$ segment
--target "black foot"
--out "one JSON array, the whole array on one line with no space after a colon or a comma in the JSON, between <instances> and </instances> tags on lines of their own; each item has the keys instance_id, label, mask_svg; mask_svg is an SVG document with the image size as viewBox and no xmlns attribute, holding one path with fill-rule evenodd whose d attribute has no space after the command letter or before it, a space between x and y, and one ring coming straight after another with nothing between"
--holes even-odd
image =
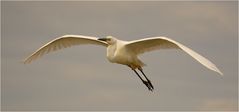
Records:
<instances>
[{"instance_id":1,"label":"black foot","mask_svg":"<svg viewBox=\"0 0 239 112\"><path fill-rule=\"evenodd\" d=\"M154 88L150 80L148 80L148 82L152 89L154 89Z\"/></svg>"},{"instance_id":2,"label":"black foot","mask_svg":"<svg viewBox=\"0 0 239 112\"><path fill-rule=\"evenodd\" d=\"M143 81L143 83L147 86L149 91L153 91L154 88L150 81Z\"/></svg>"}]
</instances>

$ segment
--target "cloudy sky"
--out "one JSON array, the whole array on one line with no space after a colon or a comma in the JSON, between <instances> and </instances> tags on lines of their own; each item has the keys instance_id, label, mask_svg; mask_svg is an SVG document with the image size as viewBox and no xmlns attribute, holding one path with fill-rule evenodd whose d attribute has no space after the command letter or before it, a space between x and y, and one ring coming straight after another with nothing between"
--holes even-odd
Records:
<instances>
[{"instance_id":1,"label":"cloudy sky","mask_svg":"<svg viewBox=\"0 0 239 112\"><path fill-rule=\"evenodd\" d=\"M1 48L2 52L1 63L1 104L3 110L136 110L204 110L237 110L237 105L238 57L237 8L237 2L1 2ZM89 45L73 47L49 54L38 60L30 64L25 65L20 62L41 46L49 41L65 34L72 34L102 37L109 35L116 37L123 40L132 40L155 36L165 36L173 39L191 48L206 57L218 66L219 69L224 73L223 77L215 72L209 70L181 51L171 50L166 50L150 52L139 56L147 65L144 70L148 77L153 82L155 88L155 92L150 92L135 74L132 70L125 66L109 63L106 57L106 48L99 46L95 46Z\"/></svg>"}]
</instances>

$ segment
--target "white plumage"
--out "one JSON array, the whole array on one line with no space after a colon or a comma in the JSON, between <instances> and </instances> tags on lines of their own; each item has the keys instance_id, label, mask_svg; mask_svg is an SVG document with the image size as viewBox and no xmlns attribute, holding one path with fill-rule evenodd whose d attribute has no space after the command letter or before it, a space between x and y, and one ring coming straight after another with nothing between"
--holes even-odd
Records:
<instances>
[{"instance_id":1,"label":"white plumage","mask_svg":"<svg viewBox=\"0 0 239 112\"><path fill-rule=\"evenodd\" d=\"M111 36L107 36L106 38L99 38L86 36L78 35L66 35L61 37L54 39L56 40L51 41L40 48L26 59L23 63L29 63L34 60L50 52L58 50L64 48L70 47L74 45L88 44L92 44L99 45L107 47L107 58L110 62L115 63L126 65L130 67L139 77L148 88L151 92L154 88L150 81L146 76L143 71L142 67L144 66L144 63L136 57L140 54L154 50L165 49L180 49L184 51L195 59L200 63L209 69L219 73L220 75L224 74L211 62L207 59L197 53L189 48L169 38L165 37L152 37L138 40L130 41L123 41ZM140 70L146 79L146 82L136 71L136 69Z\"/></svg>"}]
</instances>

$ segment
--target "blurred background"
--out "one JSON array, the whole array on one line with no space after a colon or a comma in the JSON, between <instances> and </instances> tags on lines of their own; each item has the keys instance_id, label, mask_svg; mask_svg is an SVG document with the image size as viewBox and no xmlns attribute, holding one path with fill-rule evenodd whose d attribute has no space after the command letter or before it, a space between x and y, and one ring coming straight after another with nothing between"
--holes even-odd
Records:
<instances>
[{"instance_id":1,"label":"blurred background","mask_svg":"<svg viewBox=\"0 0 239 112\"><path fill-rule=\"evenodd\" d=\"M238 28L238 2L188 2L164 2L160 1L156 2L49 2L13 2L2 1L1 4L1 69L1 102L2 110L36 110L40 111L49 110L102 110L132 110L136 111L143 110L171 110L169 111L179 110L183 111L190 110L198 111L203 110L237 110L238 100L238 68ZM106 57L106 50L104 47L91 45L77 46L69 48L46 55L30 64L24 65L21 61L32 53L41 46L50 41L65 34L70 34L103 37L110 35L123 40L133 40L156 36L165 36L173 39L189 47L210 60L217 65L220 70L224 73L223 77L216 73L204 67L188 55L181 51L173 50L164 50L151 52L141 55L140 59L148 65L144 69L145 73L152 82L155 88L154 92L150 92L135 74L132 70L125 66L109 63Z\"/></svg>"}]
</instances>

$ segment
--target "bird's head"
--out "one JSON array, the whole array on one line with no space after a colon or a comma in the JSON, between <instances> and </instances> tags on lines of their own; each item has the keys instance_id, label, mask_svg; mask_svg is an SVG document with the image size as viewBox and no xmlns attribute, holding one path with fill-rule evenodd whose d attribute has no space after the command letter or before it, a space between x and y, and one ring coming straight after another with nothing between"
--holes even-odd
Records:
<instances>
[{"instance_id":1,"label":"bird's head","mask_svg":"<svg viewBox=\"0 0 239 112\"><path fill-rule=\"evenodd\" d=\"M98 40L103 41L109 44L110 45L114 44L118 41L117 40L116 38L111 36L108 36L104 38L98 38Z\"/></svg>"}]
</instances>

